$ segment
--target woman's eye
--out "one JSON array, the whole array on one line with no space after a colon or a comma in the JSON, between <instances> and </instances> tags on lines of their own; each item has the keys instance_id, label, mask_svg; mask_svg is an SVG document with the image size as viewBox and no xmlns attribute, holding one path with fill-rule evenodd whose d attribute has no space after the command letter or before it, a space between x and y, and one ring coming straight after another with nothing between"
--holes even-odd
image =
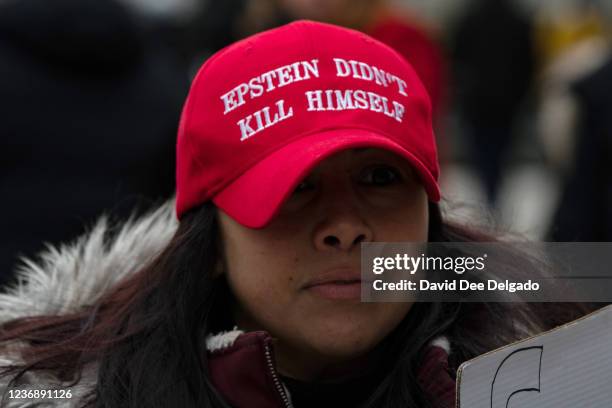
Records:
<instances>
[{"instance_id":1,"label":"woman's eye","mask_svg":"<svg viewBox=\"0 0 612 408\"><path fill-rule=\"evenodd\" d=\"M402 178L400 174L397 170L392 167L386 166L377 166L366 169L362 174L361 183L382 186L392 184L397 182L401 180Z\"/></svg>"},{"instance_id":2,"label":"woman's eye","mask_svg":"<svg viewBox=\"0 0 612 408\"><path fill-rule=\"evenodd\" d=\"M293 192L294 194L310 190L314 187L312 183L306 180L303 180L297 185Z\"/></svg>"}]
</instances>

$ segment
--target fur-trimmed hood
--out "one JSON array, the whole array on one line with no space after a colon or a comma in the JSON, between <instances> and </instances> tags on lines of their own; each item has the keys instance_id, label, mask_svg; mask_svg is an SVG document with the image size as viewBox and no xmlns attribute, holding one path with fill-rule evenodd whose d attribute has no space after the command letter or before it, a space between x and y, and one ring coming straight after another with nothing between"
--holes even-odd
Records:
<instances>
[{"instance_id":1,"label":"fur-trimmed hood","mask_svg":"<svg viewBox=\"0 0 612 408\"><path fill-rule=\"evenodd\" d=\"M178 226L174 213L173 201L169 201L154 211L137 219L130 219L117 230L106 217L101 217L88 233L78 238L74 242L57 246L48 245L46 250L40 254L37 260L25 259L17 271L18 282L0 294L0 324L18 318L43 314L60 315L74 312L85 306L95 303L107 290L119 281L135 272L159 253L171 238ZM114 235L112 239L108 239L110 234Z\"/></svg>"},{"instance_id":2,"label":"fur-trimmed hood","mask_svg":"<svg viewBox=\"0 0 612 408\"><path fill-rule=\"evenodd\" d=\"M18 282L0 293L0 324L19 318L43 315L62 315L78 311L98 301L111 287L124 278L137 272L142 266L159 254L172 237L178 225L174 211L174 200L170 200L155 210L139 218L134 218L117 227L110 224L106 217L102 217L88 232L71 243L55 247L49 245L37 260L25 259L17 271ZM253 351L256 344L261 352L269 353L270 336L263 332L244 333L237 329L229 332L217 334L206 339L207 350L212 354L210 368L212 377L227 376L228 360L255 360L245 352L246 346ZM454 382L446 373L449 349L449 341L445 338L438 338L432 342L426 353L424 368L425 381L432 384L436 394L445 393L454 398ZM93 365L85 368L79 383L71 388L71 399L46 399L43 407L74 408L80 406L81 398L90 392L95 385L97 377L97 367ZM51 374L28 372L12 390L60 389L64 385ZM9 399L7 379L1 377L0 382L0 406L10 408L23 408L35 406L31 400ZM10 351L0 354L0 367L20 362L19 353ZM252 376L254 384L258 381L265 367ZM250 391L260 393L261 389L252 387ZM217 384L223 394L222 384ZM281 406L291 406L286 401Z\"/></svg>"},{"instance_id":3,"label":"fur-trimmed hood","mask_svg":"<svg viewBox=\"0 0 612 408\"><path fill-rule=\"evenodd\" d=\"M62 315L77 311L94 303L116 283L135 272L159 253L171 238L178 225L174 212L174 201L170 200L155 210L139 218L130 219L118 228L110 223L107 217L101 217L88 232L71 243L55 246L48 245L36 260L24 259L17 271L17 282L5 289L0 295L0 324L19 318L42 315ZM95 383L95 367L91 367L83 373L82 379L76 387L71 387L72 398L51 400L44 406L68 408L78 406L79 397L85 395ZM27 373L18 389L44 389L59 383L52 376L39 373ZM5 394L0 406L9 408L30 407L32 403L25 400L9 399ZM0 355L0 367L19 361L18 353ZM0 396L6 391L6 379L0 379Z\"/></svg>"}]
</instances>

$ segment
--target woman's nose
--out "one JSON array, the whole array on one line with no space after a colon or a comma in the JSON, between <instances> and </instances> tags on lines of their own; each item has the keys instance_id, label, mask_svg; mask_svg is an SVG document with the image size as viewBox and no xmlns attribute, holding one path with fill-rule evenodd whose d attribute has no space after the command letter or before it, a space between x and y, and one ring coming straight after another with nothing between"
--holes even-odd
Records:
<instances>
[{"instance_id":1,"label":"woman's nose","mask_svg":"<svg viewBox=\"0 0 612 408\"><path fill-rule=\"evenodd\" d=\"M317 250L328 251L342 251L349 252L353 251L355 247L360 247L360 242L369 242L373 240L373 233L370 227L364 219L355 205L344 200L342 201L333 203L325 208L323 218L317 227L314 236L314 244Z\"/></svg>"}]
</instances>

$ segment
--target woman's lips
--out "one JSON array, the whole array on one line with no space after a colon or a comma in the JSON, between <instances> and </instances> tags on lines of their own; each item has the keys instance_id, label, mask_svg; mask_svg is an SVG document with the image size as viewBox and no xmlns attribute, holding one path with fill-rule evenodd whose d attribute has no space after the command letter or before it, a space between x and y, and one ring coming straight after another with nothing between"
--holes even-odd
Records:
<instances>
[{"instance_id":1,"label":"woman's lips","mask_svg":"<svg viewBox=\"0 0 612 408\"><path fill-rule=\"evenodd\" d=\"M327 271L317 276L304 285L303 289L317 296L328 299L353 299L360 298L361 294L361 274L358 269L346 268L340 268Z\"/></svg>"},{"instance_id":2,"label":"woman's lips","mask_svg":"<svg viewBox=\"0 0 612 408\"><path fill-rule=\"evenodd\" d=\"M307 288L308 291L318 296L323 298L336 300L345 299L358 299L361 295L361 281L355 281L351 282L332 282L311 286Z\"/></svg>"}]
</instances>

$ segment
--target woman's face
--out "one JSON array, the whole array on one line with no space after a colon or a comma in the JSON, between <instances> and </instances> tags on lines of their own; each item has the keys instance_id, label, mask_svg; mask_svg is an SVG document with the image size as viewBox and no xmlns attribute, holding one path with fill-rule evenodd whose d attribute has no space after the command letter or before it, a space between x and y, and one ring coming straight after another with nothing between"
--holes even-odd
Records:
<instances>
[{"instance_id":1,"label":"woman's face","mask_svg":"<svg viewBox=\"0 0 612 408\"><path fill-rule=\"evenodd\" d=\"M410 309L411 303L360 303L360 242L427 241L428 227L427 195L408 162L387 150L368 148L346 150L324 160L306 177L284 204L273 220L263 230L243 227L219 209L219 219L225 262L224 272L237 301L235 315L238 326L247 330L267 330L277 341L275 348L279 369L283 374L302 379L321 378L349 361L357 359L373 348L395 328Z\"/></svg>"}]
</instances>

